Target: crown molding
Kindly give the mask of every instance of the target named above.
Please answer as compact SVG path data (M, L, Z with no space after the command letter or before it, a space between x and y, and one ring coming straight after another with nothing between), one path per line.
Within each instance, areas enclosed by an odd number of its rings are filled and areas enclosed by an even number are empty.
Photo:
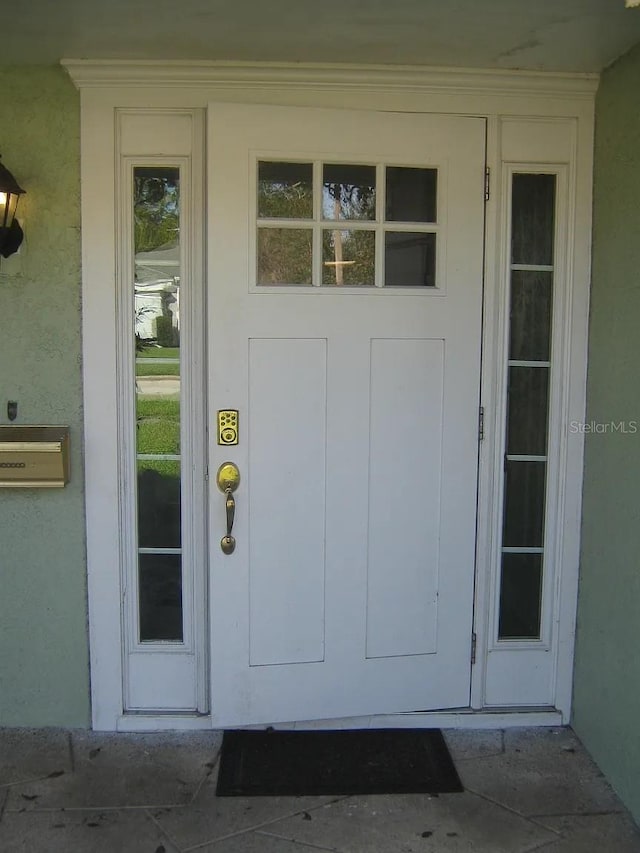
M449 68L417 66L280 63L262 63L158 61L89 60L63 59L60 64L66 69L77 88L141 88L149 87L213 89L271 89L346 91L409 92L428 94L478 94L582 98L592 101L599 82L599 75L490 69Z

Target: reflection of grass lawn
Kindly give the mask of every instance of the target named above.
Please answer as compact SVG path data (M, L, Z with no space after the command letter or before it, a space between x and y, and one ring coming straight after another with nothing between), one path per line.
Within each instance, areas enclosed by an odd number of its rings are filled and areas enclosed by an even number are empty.
M136 363L136 376L179 376L180 370L179 363L170 364Z
M171 364L163 364L141 363L137 360L136 367L136 376L156 376L160 375L169 376L178 376L180 372L180 366L178 362ZM172 358L179 359L180 355L180 350L176 347L147 347L137 354L137 359L145 359Z
M164 477L175 478L179 480L180 476L180 467L181 463L177 461L167 460L138 460L137 466L139 476L146 471L153 471ZM141 490L139 496L140 500L144 501L145 497L144 490Z
M156 397L148 397L138 396L136 409L137 421L137 453L142 454L178 454L180 450L180 402L178 398ZM156 468L158 464L154 462L152 467Z
M138 474L139 540L142 547L180 547L180 462L166 459L152 460L139 459L137 463ZM180 396L149 396L137 395L136 404L137 432L137 454L180 454ZM168 365L157 365L162 369ZM154 570L149 577L158 573ZM153 634L157 638L165 636Z
M137 354L137 358L174 358L179 359L180 355L180 349L177 347L160 347L150 346L145 348Z

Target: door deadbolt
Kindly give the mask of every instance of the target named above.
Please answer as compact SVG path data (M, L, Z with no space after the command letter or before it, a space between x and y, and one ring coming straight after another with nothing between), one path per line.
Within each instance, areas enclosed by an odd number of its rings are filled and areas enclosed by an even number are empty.
M220 445L237 445L239 438L239 414L237 410L219 410L217 416L217 443Z

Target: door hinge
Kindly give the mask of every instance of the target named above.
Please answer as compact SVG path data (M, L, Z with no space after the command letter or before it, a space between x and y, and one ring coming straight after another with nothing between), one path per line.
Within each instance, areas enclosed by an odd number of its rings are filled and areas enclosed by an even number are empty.
M490 201L490 186L491 172L490 167L485 167L485 201Z
M478 432L478 436L479 442L483 440L485 436L484 419L484 405L479 407Z
M473 666L476 662L476 652L477 640L476 633L472 631L471 652L471 663Z

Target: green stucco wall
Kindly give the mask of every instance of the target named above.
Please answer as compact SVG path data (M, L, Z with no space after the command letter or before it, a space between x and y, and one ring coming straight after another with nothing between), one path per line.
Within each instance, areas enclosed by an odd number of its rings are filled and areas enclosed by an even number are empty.
M25 246L20 258L21 274L5 275L10 265L0 261L0 423L7 424L7 400L17 400L20 408L16 424L70 424L72 449L71 483L62 490L0 490L0 726L90 725L83 492L81 387L79 95L61 68L0 68L0 152L3 162L27 192L17 210L25 229Z
M573 726L636 819L640 821L640 297L640 45L604 73L596 101L596 129L593 280L591 307L587 421L602 424L626 422L628 431L587 435L584 492L582 552L574 694Z

